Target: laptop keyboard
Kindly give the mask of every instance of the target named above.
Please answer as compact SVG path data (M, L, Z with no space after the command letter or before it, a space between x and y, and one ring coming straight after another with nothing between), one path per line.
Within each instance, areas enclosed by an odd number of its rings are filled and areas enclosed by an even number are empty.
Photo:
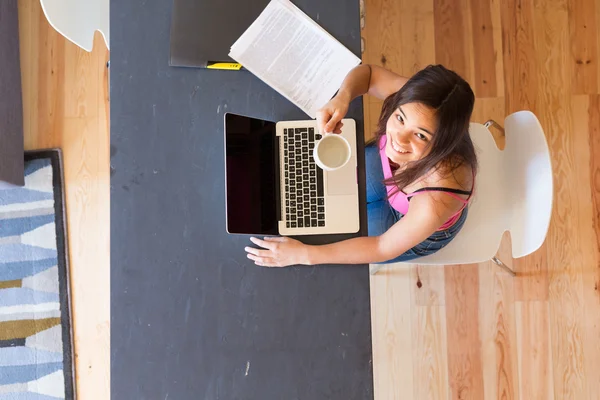
M325 207L323 177L323 171L315 164L312 154L316 141L320 139L321 135L314 132L314 128L289 128L284 130L284 163L285 185L285 202L286 224L287 228L320 227L325 227Z

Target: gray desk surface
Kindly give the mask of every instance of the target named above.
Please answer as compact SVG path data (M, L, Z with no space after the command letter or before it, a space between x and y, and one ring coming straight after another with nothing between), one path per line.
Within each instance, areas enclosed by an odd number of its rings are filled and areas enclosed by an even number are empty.
M254 266L246 259L243 247L249 243L247 237L227 235L225 231L223 112L232 111L278 120L307 118L301 111L246 71L222 71L168 67L171 2L158 0L111 0L111 387L113 399L252 399L263 400L296 399L372 399L372 377L369 284L368 266L330 266L265 269ZM360 54L358 0L300 0L296 3L356 54ZM362 233L366 233L362 104L357 99L348 114L358 122ZM349 236L303 238L317 244Z

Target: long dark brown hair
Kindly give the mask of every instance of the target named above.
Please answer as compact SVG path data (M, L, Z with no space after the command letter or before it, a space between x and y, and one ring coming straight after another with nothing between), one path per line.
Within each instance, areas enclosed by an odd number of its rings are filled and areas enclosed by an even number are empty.
M468 131L475 100L474 94L468 83L456 73L440 65L431 65L418 72L409 79L399 91L386 98L383 105L376 132L377 144L386 131L386 126L389 118L400 106L409 103L417 103L430 107L435 111L438 127L432 138L427 145L424 151L430 150L428 154L421 159L412 162L403 170L384 183L388 184L395 183L400 190L419 179L431 170L438 169L445 175L452 173L458 168L463 165L469 166L476 174L477 160L475 150Z

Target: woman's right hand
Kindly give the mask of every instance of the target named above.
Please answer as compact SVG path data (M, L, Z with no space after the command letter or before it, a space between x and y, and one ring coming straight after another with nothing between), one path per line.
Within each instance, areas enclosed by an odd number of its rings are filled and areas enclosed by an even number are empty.
M343 124L341 121L348 111L350 101L339 93L327 103L323 107L317 111L317 116L316 116L319 132L320 134L331 133L336 133L340 134Z

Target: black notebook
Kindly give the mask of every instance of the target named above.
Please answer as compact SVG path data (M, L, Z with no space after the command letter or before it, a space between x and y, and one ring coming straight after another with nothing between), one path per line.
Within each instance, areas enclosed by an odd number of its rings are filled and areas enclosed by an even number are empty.
M260 14L269 2L269 0L174 0L170 37L170 66L207 68L214 63L236 63L228 55L232 45L244 32Z

